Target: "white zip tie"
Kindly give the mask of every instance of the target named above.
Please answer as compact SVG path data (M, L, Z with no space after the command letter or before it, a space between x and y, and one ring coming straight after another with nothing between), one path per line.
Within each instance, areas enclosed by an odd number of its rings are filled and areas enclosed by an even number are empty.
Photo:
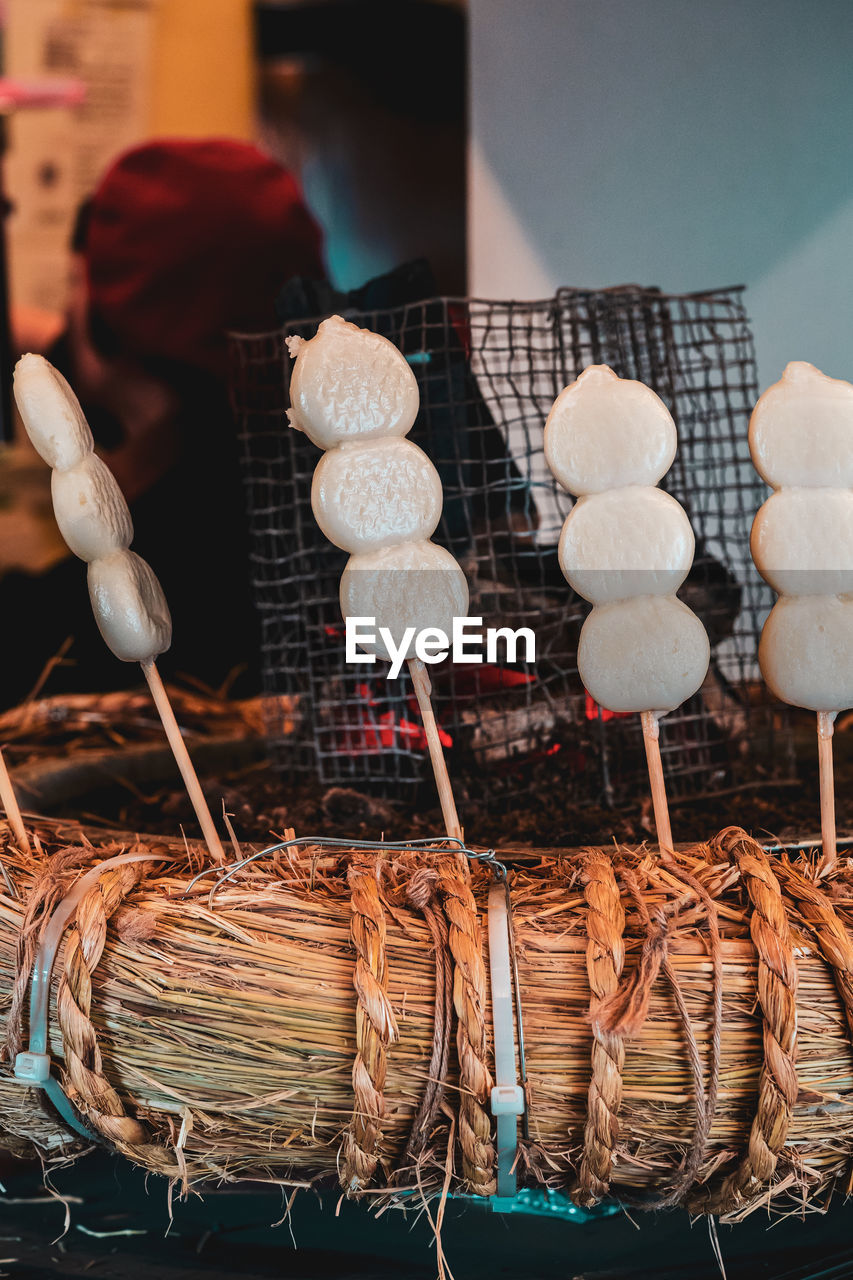
M525 1092L517 1077L509 906L507 881L498 881L490 887L488 901L489 962L495 1068L495 1084L491 1092L491 1111L496 1120L497 1136L497 1193L492 1201L515 1198L517 1190L516 1164L518 1153L518 1117L524 1115L526 1110Z

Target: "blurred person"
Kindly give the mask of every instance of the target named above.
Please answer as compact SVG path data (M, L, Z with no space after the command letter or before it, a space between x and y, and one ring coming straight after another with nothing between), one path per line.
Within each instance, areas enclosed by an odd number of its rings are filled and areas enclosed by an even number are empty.
M174 619L173 644L158 664L166 676L187 673L216 688L238 671L238 691L252 693L259 681L258 631L250 594L248 547L236 438L227 398L227 330L251 332L275 328L274 300L282 285L293 276L324 279L322 235L290 173L248 144L226 139L150 141L125 153L110 168L78 216L74 237L69 299L63 333L43 352L65 375L80 398L101 456L113 471L129 503L134 524L133 550L146 559L160 578ZM68 636L75 636L66 662L52 674L48 691L97 691L137 683L136 665L119 663L108 652L95 627L88 601L85 565L71 556L40 577L11 572L0 583L3 616L16 618L12 636L7 633L0 688L0 704L8 705L25 696Z

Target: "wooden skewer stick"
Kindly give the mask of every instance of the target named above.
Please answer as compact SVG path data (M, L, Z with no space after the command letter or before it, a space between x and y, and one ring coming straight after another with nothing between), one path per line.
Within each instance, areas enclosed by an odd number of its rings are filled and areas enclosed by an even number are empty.
M462 840L463 834L459 821L443 750L431 702L431 684L424 663L418 658L408 659L408 666L418 703L424 727L447 835Z
M654 817L660 851L672 853L673 847L669 814L659 742L659 720L653 711L641 712L642 728L650 781Z
M19 847L23 852L30 853L31 847L11 780L2 751L0 751L0 800Z
M170 746L172 750L211 855L219 863L225 863L225 853L177 722L175 715L155 662L151 660L140 664L148 684Z
M837 858L834 786L833 753L832 740L834 732L835 712L817 712L817 719L822 855L817 868L818 875L825 876L834 866Z

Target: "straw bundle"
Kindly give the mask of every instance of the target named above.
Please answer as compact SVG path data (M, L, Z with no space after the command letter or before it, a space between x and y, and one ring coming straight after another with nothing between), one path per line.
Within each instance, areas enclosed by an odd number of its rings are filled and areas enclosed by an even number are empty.
M93 746L121 746L136 742L162 742L162 728L147 690L122 690L94 695L71 693L29 700L0 712L0 739L13 757L42 757L63 748L67 751L93 750ZM264 729L264 710L262 698L235 700L212 692L190 690L168 683L167 690L182 729L185 733L203 736L262 736ZM298 709L292 699L280 698L276 708L283 719L285 732L292 732Z
M0 897L0 977L7 1041L0 1073L0 1142L16 1149L26 1139L56 1158L81 1149L39 1094L12 1080L9 1062L26 1036L25 982L41 924L82 869L126 848L150 849L163 860L110 870L81 902L54 971L50 1045L66 1089L88 1123L133 1160L188 1185L210 1179L267 1178L298 1186L339 1179L349 1193L398 1195L409 1188L493 1191L494 1154L488 1105L491 1063L486 931L481 926L491 872L474 864L468 877L456 856L288 850L246 865L217 887L217 874L189 883L203 865L204 850L168 841L109 843L42 824L35 857L5 848L9 885ZM735 828L710 843L680 851L665 864L644 848L542 853L511 861L510 879L530 1087L530 1141L521 1143L520 1181L568 1187L583 1205L609 1194L644 1204L675 1203L736 1218L763 1204L825 1197L847 1170L853 1143L853 920L853 870L838 866L819 882L809 859L774 858Z

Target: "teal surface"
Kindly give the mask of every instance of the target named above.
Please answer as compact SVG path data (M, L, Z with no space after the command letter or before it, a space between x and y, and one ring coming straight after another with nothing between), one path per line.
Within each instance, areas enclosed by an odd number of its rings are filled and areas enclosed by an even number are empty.
M288 1191L245 1184L214 1187L181 1203L175 1193L170 1216L166 1182L99 1153L51 1176L53 1195L43 1190L40 1168L10 1165L0 1174L6 1193L0 1196L0 1271L16 1277L86 1277L90 1280L231 1280L235 1277L275 1277L279 1280L435 1280L436 1254L430 1223L420 1207L375 1216L368 1204L345 1203L337 1193L299 1192L288 1214ZM654 1215L612 1213L582 1221L552 1212L497 1213L479 1203L457 1199L446 1205L441 1242L454 1280L721 1280L707 1221L678 1212ZM849 1280L853 1275L853 1209L837 1199L826 1214L812 1213L779 1221L757 1212L740 1226L717 1228L727 1280Z

